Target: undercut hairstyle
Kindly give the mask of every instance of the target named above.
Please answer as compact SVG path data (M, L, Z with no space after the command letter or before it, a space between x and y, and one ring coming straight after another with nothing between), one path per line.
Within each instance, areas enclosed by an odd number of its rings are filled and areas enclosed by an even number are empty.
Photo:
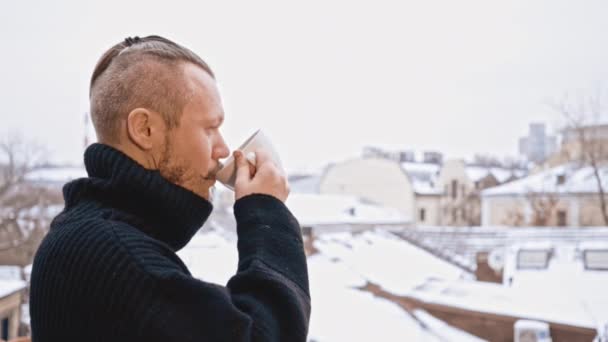
M208 65L194 52L167 39L159 36L141 37L130 37L115 45L105 52L98 62L92 75L90 83L90 108L91 118L100 142L111 143L119 142L121 121L126 119L129 113L136 108L144 108L161 114L169 129L177 127L184 108L191 97L193 91L185 80L183 66L188 62L200 67L212 77L216 78Z

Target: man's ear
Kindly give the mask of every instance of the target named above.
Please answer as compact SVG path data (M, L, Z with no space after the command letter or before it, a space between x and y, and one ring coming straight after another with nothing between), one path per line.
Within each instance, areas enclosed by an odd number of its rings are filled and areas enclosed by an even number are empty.
M149 150L155 147L165 135L165 130L166 128L164 122L159 114L144 108L135 108L128 115L126 123L128 136L131 141L140 148L144 150Z

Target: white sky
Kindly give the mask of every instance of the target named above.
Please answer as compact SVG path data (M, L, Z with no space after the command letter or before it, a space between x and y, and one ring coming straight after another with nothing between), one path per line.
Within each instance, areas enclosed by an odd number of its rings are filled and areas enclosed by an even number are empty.
M223 132L232 148L260 126L273 138L288 169L317 165L330 160L340 160L359 153L362 145L380 143L418 150L433 149L443 151L448 158L467 157L476 152L515 155L518 137L526 134L529 121L544 121L551 127L557 126L561 119L544 104L567 93L592 88L608 78L608 2L601 0L571 1L560 0L360 1L214 1L104 1L93 4L84 1L4 1L0 6L0 100L0 132L17 131L48 146L51 160L80 162L83 148L83 113L88 111L88 81L96 60L107 48L130 35L160 34L186 46L201 55L215 71L224 97L226 116Z

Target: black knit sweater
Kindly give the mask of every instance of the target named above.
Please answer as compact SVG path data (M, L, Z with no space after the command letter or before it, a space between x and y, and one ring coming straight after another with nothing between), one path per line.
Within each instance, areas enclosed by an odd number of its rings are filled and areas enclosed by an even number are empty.
M147 170L118 150L102 144L94 144L85 151L85 163L89 177L73 181L64 187L65 208L54 220L35 257L31 279L30 313L33 342L100 341L306 341L310 311L310 302L306 261L298 223L283 203L273 197L259 194L244 197L235 203L234 212L237 223L239 261L236 273L225 287L195 279L175 252L185 246L209 216L212 206L208 201L183 188L166 181L157 171Z

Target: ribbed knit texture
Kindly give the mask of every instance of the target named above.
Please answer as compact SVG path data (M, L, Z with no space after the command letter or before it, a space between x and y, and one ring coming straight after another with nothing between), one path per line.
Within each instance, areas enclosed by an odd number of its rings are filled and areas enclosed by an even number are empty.
M62 341L306 341L310 312L310 301L306 261L298 223L283 203L271 196L256 194L245 197L235 202L234 211L237 222L239 264L235 274L225 287L195 279L175 252L185 246L211 213L212 207L208 201L185 189L166 181L157 171L147 170L118 150L102 144L92 144L85 153L85 163L89 177L73 181L64 187L65 208L54 220L35 257L31 278L30 311L33 342Z

